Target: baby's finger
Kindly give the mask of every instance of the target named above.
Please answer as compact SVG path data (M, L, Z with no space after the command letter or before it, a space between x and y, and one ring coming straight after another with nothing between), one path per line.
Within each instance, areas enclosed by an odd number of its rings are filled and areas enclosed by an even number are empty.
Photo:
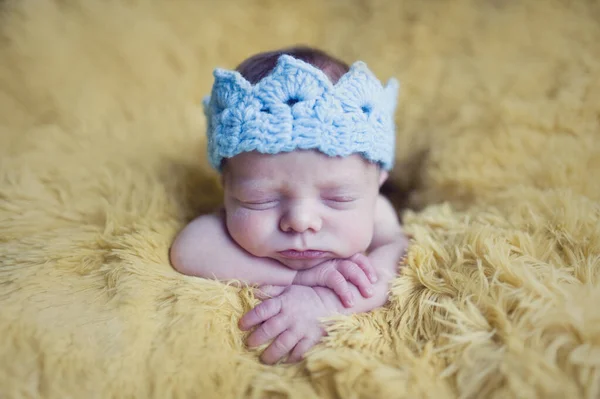
M296 334L289 330L286 330L277 337L261 355L261 359L264 363L269 364L274 364L289 353L294 347L298 342L298 338Z
M353 296L345 277L337 270L332 270L328 275L325 281L325 285L334 291L338 296L345 307L351 307L354 305Z
M355 263L356 263L367 276L372 283L375 283L378 279L377 274L368 257L361 253L357 253L348 259Z
M239 326L241 330L248 330L257 325L267 320L276 315L280 312L281 308L281 301L278 297L264 301L243 315L239 322Z
M367 277L361 268L354 263L349 261L346 261L341 263L338 269L339 271L347 281L349 281L357 287L363 297L371 297L373 294L372 284Z
M287 316L282 315L275 316L260 325L248 338L246 342L249 347L257 347L262 345L277 337L286 330L289 324Z
M302 360L305 353L313 347L317 342L313 340L308 338L304 338L299 341L286 361L288 363L294 363Z

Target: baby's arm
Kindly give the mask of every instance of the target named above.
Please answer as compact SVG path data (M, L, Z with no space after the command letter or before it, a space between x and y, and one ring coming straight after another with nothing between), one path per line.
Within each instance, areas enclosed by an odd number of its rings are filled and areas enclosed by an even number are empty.
M292 284L297 272L272 259L255 257L237 245L227 232L224 220L219 214L208 214L196 218L183 229L176 238L170 250L171 263L176 270L187 275L224 280L238 280L249 284L285 286Z
M368 261L357 255L347 260L331 260L301 272L291 269L272 259L257 257L249 253L235 243L226 230L224 219L220 214L210 214L197 217L179 233L170 250L170 257L173 267L183 274L226 281L230 280L239 281L252 285L279 287L284 288L292 284L310 286L323 286L332 289L346 307L352 306L352 299L354 295L350 290L350 282L356 285L364 296L372 296L371 281L366 277L374 277L374 273Z

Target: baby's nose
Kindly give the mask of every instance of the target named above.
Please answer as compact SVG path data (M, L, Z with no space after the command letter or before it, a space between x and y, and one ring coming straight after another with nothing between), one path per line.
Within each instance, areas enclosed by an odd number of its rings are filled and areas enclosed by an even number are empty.
M289 207L286 213L282 217L280 221L280 229L285 232L291 232L302 233L311 230L314 232L318 232L322 226L322 220L318 212L314 207L307 203L299 203Z

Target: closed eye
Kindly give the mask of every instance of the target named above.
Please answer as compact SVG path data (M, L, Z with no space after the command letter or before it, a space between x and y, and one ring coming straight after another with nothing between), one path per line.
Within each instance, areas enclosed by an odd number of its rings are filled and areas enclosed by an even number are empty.
M326 205L332 208L341 210L353 208L357 200L357 197L345 196L336 196L334 197L327 197L323 199Z
M343 203L352 202L356 201L356 198L351 196L337 196L333 197L328 197L324 199L327 201L338 202Z
M352 202L356 201L356 198L350 197L336 197L332 198L326 198L327 201L340 202Z
M259 201L239 201L241 205L242 206L249 209L258 210L264 210L272 208L278 204L278 200L263 200Z

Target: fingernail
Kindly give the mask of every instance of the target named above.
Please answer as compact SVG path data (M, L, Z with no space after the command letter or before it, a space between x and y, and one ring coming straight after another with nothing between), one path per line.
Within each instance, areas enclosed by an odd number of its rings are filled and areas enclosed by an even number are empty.
M354 301L351 299L350 298L347 302L348 307L350 307L354 306Z
M366 290L366 292L368 296L372 296L373 294L373 289L370 287L369 286Z
M377 276L373 275L371 275L371 279L370 277L372 283L375 283L377 280Z

